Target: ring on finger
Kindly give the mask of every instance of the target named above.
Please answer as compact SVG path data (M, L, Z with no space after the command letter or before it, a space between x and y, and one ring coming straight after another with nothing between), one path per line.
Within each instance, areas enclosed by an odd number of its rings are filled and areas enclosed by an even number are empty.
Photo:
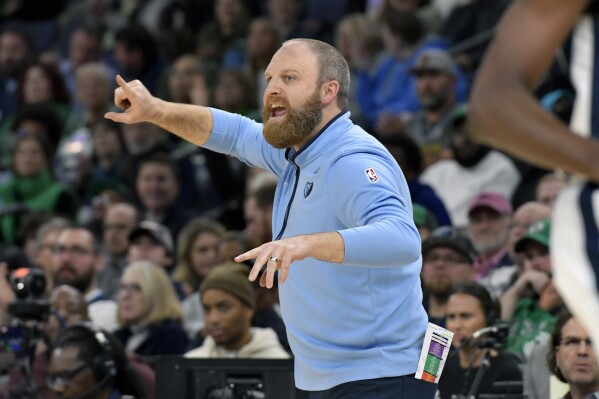
M277 263L281 260L276 256L272 256L269 258L269 262L270 261Z

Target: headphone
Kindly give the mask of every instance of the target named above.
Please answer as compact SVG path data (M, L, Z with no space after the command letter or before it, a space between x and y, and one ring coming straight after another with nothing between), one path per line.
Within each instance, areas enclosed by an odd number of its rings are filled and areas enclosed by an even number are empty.
M92 371L97 382L105 385L117 375L117 364L114 358L114 352L111 344L105 332L97 326L90 322L79 322L71 325L70 328L76 328L86 332L90 336L92 336L101 349L100 353L95 357L91 366Z

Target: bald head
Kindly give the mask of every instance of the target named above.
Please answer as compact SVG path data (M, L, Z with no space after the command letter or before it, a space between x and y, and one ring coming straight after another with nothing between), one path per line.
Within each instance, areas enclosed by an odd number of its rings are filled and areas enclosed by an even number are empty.
M551 218L551 208L548 206L539 202L527 202L516 209L512 218L512 222L508 238L508 246L511 258L518 263L518 259L519 255L515 253L514 248L515 243L522 237L523 237L529 227L538 221Z
M135 207L128 203L117 203L110 206L107 210L104 217L103 234L103 245L106 251L112 256L116 257L124 255L127 251L129 243L128 236L138 223L138 213Z

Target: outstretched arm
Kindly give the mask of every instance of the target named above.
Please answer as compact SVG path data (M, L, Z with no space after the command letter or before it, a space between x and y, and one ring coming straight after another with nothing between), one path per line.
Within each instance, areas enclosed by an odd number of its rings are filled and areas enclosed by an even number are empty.
M130 124L141 122L151 122L172 133L196 145L202 145L208 141L213 128L213 118L211 112L208 108L200 106L167 102L151 95L144 85L138 79L127 83L117 74L116 79L119 86L115 91L114 103L125 112L107 112L105 117L114 121Z
M529 162L548 168L560 168L566 171L584 175L599 182L599 141L589 140L573 134L568 128L540 106L532 92L550 65L556 52L573 28L590 0L516 0L506 13L498 29L496 37L488 52L477 78L471 95L469 120L472 133L480 141L506 151Z

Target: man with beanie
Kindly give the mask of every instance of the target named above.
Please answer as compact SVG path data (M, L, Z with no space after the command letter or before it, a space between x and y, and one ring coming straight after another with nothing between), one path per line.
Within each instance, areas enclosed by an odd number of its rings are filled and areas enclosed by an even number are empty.
M269 328L264 328L251 327L251 322L254 312L254 290L248 279L249 268L242 264L226 263L214 268L201 284L200 289L200 296L204 311L204 318L206 329L208 335L201 346L188 352L184 357L193 358L288 358L289 356L280 343L275 332Z

